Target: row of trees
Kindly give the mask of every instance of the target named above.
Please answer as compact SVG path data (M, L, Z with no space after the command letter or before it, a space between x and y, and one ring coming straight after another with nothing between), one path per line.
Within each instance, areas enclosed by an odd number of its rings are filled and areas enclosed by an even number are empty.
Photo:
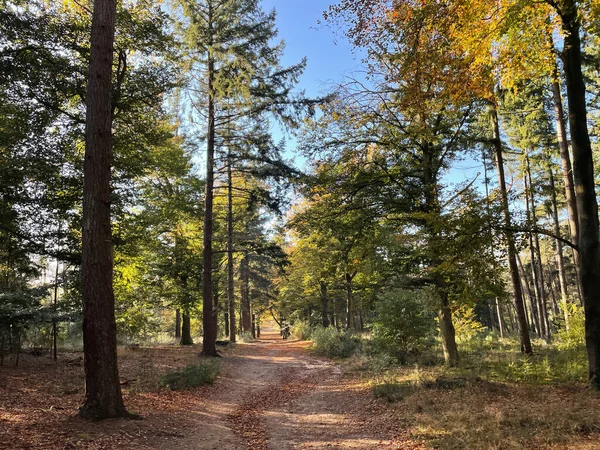
M522 352L532 353L531 330L549 340L553 331L569 326L569 315L580 301L585 308L587 345L591 382L598 387L599 303L598 221L592 147L588 133L587 108L594 107L592 96L586 96L584 73L587 69L589 92L595 91L597 13L593 2L551 1L534 3L508 0L500 2L458 1L389 2L369 0L340 2L325 13L326 20L340 24L353 44L365 50L366 79L348 81L306 130L303 144L306 153L314 158L314 176L306 188L307 202L296 211L292 220L297 235L291 250L291 275L281 281L284 302L294 306L294 293L299 290L320 307L323 326L333 322L349 328L362 328L363 317L382 293L398 287L409 289L428 287L434 294L445 359L450 366L459 362L454 323L462 305L477 306L482 320L503 332L509 323L519 333ZM453 177L458 163L480 161L483 173L466 183L457 183ZM505 304L505 272L514 302L512 308ZM491 188L492 161L497 174L496 190ZM583 50L589 58L584 67Z
M99 0L60 3L3 1L0 10L0 91L3 99L0 114L2 270L0 325L8 338L35 324L54 324L55 337L62 321L83 321L86 382L86 400L80 412L83 417L102 418L127 415L121 397L116 354L117 332L130 337L158 327L163 311L172 311L182 344L192 344L191 317L202 317L203 353L215 357L218 326L234 342L239 318L242 331L251 332L253 308L261 312L272 294L272 274L282 263L283 252L267 231L270 214L281 211L286 187L297 174L282 158L283 143L273 142L271 122L275 119L285 127L293 127L313 103L293 91L305 62L287 68L280 65L283 43L276 44L275 14L263 12L257 1L178 1L164 7L151 1L119 2ZM53 259L55 272L50 283L40 286L39 277Z

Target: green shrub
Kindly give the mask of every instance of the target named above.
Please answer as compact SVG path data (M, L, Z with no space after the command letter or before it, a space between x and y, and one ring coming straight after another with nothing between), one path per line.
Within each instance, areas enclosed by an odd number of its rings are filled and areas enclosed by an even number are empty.
M291 328L291 332L292 336L296 339L303 340L307 340L311 338L312 328L307 320L298 320L294 322Z
M197 364L190 364L181 370L167 373L161 377L161 385L167 387L172 390L183 390L207 384L212 384L215 380L220 372L220 363L216 360L207 360Z
M585 319L583 307L582 307L572 303L567 305L567 309L569 317L569 329L563 328L557 332L558 341L557 348L565 350L585 346Z
M407 363L407 358L412 354L417 354L434 344L435 316L430 307L432 299L429 293L424 290L393 290L380 296L375 306L375 316L372 326L372 340L370 344L370 350L372 354L385 353L392 355L403 363Z
M319 326L313 330L312 334L313 348L318 355L329 357L339 357L343 358L351 356L360 346L360 338L344 330L338 330L333 327L326 327Z

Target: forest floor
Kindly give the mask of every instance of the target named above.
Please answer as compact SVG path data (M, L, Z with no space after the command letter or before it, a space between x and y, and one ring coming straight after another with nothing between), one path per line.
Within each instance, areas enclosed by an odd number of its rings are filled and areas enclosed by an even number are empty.
M308 350L309 342L282 340L277 332L264 332L260 340L249 344L241 343L222 350L221 373L215 383L186 391L171 391L158 385L161 373L199 361L199 347L164 346L120 349L120 372L127 409L143 416L143 420L108 420L96 423L81 420L75 415L83 397L81 354L63 354L59 362L23 354L18 368L7 364L0 368L0 449L160 449L169 450L216 449L220 450L239 449L410 449L432 448L455 449L479 448L512 449L600 449L600 399L582 386L536 386L493 383L482 381L426 384L417 389L385 392L377 398L373 395L373 372L363 371L357 361L343 364L316 357Z

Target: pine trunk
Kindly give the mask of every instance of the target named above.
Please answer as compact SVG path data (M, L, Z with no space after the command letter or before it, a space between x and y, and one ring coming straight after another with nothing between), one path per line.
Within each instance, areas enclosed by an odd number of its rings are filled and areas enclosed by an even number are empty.
M180 345L184 345L185 346L189 345L193 345L193 340L191 336L191 325L190 316L184 312L182 315L182 325Z
M514 292L515 306L520 337L521 345L521 351L527 354L533 354L523 303L523 296L516 258L517 253L511 228L511 221L504 170L503 155L497 113L494 107L492 111L494 138L494 143L499 184L501 193L502 205L504 213L505 228L506 228L505 234L508 248L508 257L509 269Z
M112 118L111 83L116 10L116 2L112 0L95 0L92 23L89 69L87 91L86 139L84 175L82 250L82 280L84 363L86 388L85 401L79 412L80 416L94 420L127 416L121 393L117 362L117 344L113 284L113 247L110 214L111 191L110 182L112 155Z
M231 151L228 147L227 162L227 236L227 290L229 314L229 338L230 342L236 342L236 328L235 305L234 280L233 242L233 197L232 160Z
M251 308L249 294L249 280L248 257L245 255L240 264L241 295L241 310L242 328L244 332L251 332Z
M207 147L205 201L203 240L203 341L202 354L208 356L218 356L216 348L216 330L213 312L213 296L212 275L213 257L212 253L213 223L214 183L215 128L214 80L215 74L214 60L211 51L213 35L213 13L212 2L209 2L208 19L208 33L210 37L207 66L207 93L208 97L207 112Z
M327 327L330 325L328 315L328 303L327 290L327 286L325 282L321 281L320 284L320 296L321 300L322 320L322 326Z
M175 326L175 338L181 338L181 313L180 309L176 309Z

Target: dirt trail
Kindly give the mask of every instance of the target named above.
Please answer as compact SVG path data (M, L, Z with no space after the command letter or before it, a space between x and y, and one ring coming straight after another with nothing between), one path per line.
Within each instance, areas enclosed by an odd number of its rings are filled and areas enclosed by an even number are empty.
M393 444L386 430L369 423L369 408L370 398L344 382L340 367L328 361L311 356L306 350L306 343L282 340L278 333L267 329L258 341L249 345L239 345L237 351L223 359L221 377L207 393L201 409L188 412L195 425L193 434L171 442L173 447L181 450L204 449L229 450L233 449L276 450L303 448L354 448L367 449L392 448ZM162 443L157 443L159 448L168 448Z

